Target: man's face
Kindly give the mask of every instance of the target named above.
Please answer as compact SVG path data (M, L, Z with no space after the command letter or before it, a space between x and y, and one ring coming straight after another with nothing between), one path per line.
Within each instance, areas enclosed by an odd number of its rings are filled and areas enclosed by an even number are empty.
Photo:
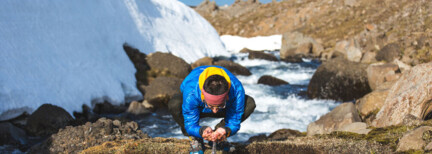
M204 107L211 109L213 113L217 113L220 109L224 109L226 105L226 101L224 99L224 103L222 103L222 104L218 106L214 106L210 105L206 102L205 101L206 106Z

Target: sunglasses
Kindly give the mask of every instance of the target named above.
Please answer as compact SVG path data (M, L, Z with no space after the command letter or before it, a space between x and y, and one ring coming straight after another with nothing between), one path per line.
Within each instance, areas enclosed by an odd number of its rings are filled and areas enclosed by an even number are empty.
M204 99L205 107L206 108L211 109L216 108L220 110L220 109L224 109L226 106L226 101L224 102L222 106L212 106L208 105L206 101Z

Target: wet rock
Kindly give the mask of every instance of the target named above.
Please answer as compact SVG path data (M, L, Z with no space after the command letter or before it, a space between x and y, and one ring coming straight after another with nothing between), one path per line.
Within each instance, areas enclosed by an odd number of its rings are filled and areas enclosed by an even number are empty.
M132 101L134 102L131 102L128 108L127 113L129 113L135 115L143 115L151 113L151 109L148 109L143 105L144 104L137 101Z
M427 145L428 144L425 140L430 142L432 138L432 127L428 126L423 126L414 130L407 132L400 140L397 147L397 152L401 152L411 150L423 150L423 147Z
M252 73L245 67L239 64L235 63L231 61L225 60L221 60L216 62L215 61L215 65L221 66L226 68L227 69L235 75L239 75L250 76Z
M316 134L328 134L334 131L337 131L341 129L345 126L352 123L357 122L361 122L361 120L353 103L343 103L328 113L323 116L318 120L309 124L307 128L307 136L312 136Z
M300 54L295 54L297 55L287 56L282 59L281 60L285 62L292 63L299 63L303 62L303 59L301 58L305 57L304 55Z
M260 51L249 51L249 53L248 58L251 59L262 59L270 61L278 61L278 60L275 55L265 53Z
M208 65L213 65L214 63L214 62L213 58L208 57L204 57L202 58L197 60L197 61L192 64L191 65L192 69L196 68L196 67Z
M269 75L263 75L265 76L261 76L258 81L258 84L263 84L272 86L276 86L280 85L289 84L289 83L285 81Z
M365 64L350 62L342 58L336 58L328 61L319 66L310 81L307 91L308 97L313 98L333 99L336 100L348 101L360 98L371 91L368 82L366 71L367 65Z
M369 118L375 114L381 109L384 104L389 91L388 89L381 89L379 90L375 90L368 94L363 97L356 102L356 107L358 111L360 116L366 123L370 124L371 120Z
M144 99L157 108L161 107L165 108L167 104L170 99L171 99L173 95L181 93L179 88L181 84L182 80L182 79L177 78L173 77L158 77L151 82L149 86L145 86L144 89L145 93Z
M34 112L30 115L27 121L26 129L30 135L37 136L46 136L58 132L59 129L71 124L74 120L71 115L62 108L60 107L49 104L44 104L41 106Z
M154 52L154 53L149 54L146 59L150 67L151 71L150 75L153 77L162 76L172 76L184 79L191 71L191 67L187 62L180 58L171 54L171 53Z
M58 133L54 134L46 140L40 144L34 146L30 149L30 153L77 153L87 148L98 145L108 141L123 140L133 140L147 138L149 137L140 130L135 122L119 123L119 121L113 122L112 120L104 118L100 118L97 122L93 123L88 122L84 125L74 127L68 126L64 129L61 129Z
M432 93L429 92L432 91L432 63L428 63L424 64L421 64L414 67L410 70L403 74L399 80L392 86L390 90L384 105L378 113L376 119L373 121L372 126L377 127L384 127L393 125L397 125L402 123L405 116L410 115L410 114L420 119L431 119L432 104Z
M27 138L26 133L23 129L19 128L8 122L1 122L0 125L0 146L3 145L7 144L12 145L22 145L27 143Z
M296 130L288 129L280 129L272 133L268 136L267 140L271 140L280 141L288 139L290 137L297 137L302 136L302 133Z
M390 43L385 46L377 53L376 58L378 61L382 61L383 60L389 62L391 62L395 59L399 59L399 58L401 54L401 48L398 44L394 43Z
M89 122L94 122L101 118L100 115L94 113L90 107L84 104L82 107L82 112L78 112L74 111L73 114L76 119L76 125L80 125L85 124L85 123L91 121Z
M380 85L385 82L394 81L398 79L399 78L398 69L399 69L397 65L388 63L376 63L368 66L366 70L368 79L369 86L370 86L372 90L374 90Z

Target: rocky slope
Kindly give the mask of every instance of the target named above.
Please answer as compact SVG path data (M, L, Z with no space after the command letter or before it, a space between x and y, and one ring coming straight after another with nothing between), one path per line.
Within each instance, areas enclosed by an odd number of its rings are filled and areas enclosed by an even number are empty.
M432 2L425 0L412 1L408 0L387 0L383 1L365 0L298 0L296 1L286 1L261 4L257 1L236 1L233 5L226 7L217 7L214 3L206 1L202 2L195 10L208 20L217 30L220 35L237 35L246 37L271 35L289 33L296 31L313 38L324 47L325 50L334 50L337 46L337 42L345 40L353 42L357 48L361 49L363 54L370 51L377 52L389 43L396 43L400 49L401 55L406 59L414 58L404 63L415 65L421 63L432 61L431 45L432 27Z

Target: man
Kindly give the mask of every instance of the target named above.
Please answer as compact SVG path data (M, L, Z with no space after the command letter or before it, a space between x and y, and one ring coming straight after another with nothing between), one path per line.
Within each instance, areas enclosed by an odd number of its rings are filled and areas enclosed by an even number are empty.
M214 142L220 142L225 141L227 137L235 135L240 128L240 123L247 119L254 110L255 108L255 101L249 96L245 95L244 89L241 83L233 74L223 67L217 66L202 66L196 68L185 78L180 87L182 94L173 97L168 105L169 110L175 120L181 128L183 134L191 139L191 151L194 152L202 151L203 146L204 148L203 139ZM199 126L199 119L205 117L210 117L225 118L217 125L215 130L208 126Z

